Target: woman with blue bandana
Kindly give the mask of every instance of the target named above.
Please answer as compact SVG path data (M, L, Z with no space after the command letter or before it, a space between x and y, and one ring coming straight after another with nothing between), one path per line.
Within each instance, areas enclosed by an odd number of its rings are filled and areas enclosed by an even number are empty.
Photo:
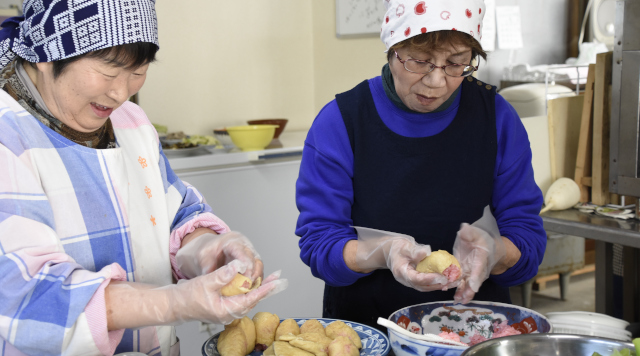
M542 195L533 178L530 147L526 132L514 109L497 93L495 87L475 79L472 75L479 67L474 60L487 57L480 43L485 6L483 0L382 0L387 9L381 28L381 39L387 50L387 61L380 76L366 80L347 92L338 95L320 111L307 135L297 184L296 201L300 212L295 233L300 236L301 259L311 268L312 274L325 281L323 317L357 321L377 328L377 317L386 317L400 308L421 303L453 300L464 305L473 299L510 303L509 286L520 284L535 276L545 250L546 238L539 212L542 205ZM448 263L443 273L419 273L415 267L424 257L439 249L453 254L460 263L458 271Z
M263 277L263 264L248 238L231 230L211 209L199 192L176 176L162 151L156 131L140 107L127 100L143 86L146 72L158 49L156 17L153 0L106 1L24 0L23 17L6 20L0 33L0 214L0 355L108 355L136 350L150 355L179 355L179 346L173 326L186 321L226 324L247 314L259 301L284 289L288 284L276 272L264 279L260 287L240 296L223 297L220 290L240 273L254 280Z

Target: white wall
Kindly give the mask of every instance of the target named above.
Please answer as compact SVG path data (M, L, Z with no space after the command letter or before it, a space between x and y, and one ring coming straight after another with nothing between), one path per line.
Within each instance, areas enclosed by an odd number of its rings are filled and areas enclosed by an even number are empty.
M337 38L335 31L335 0L315 0L312 7L313 21L312 30L313 34L314 80L314 113L318 112L325 104L334 99L335 95L350 89L364 80L380 75L382 66L386 63L385 47L377 35L347 38Z
M190 0L186 1L156 1L156 7L159 25L159 39L161 48L158 54L158 62L150 68L147 81L140 93L140 103L152 121L168 125L171 131L181 130L193 134L212 134L212 129L220 126L246 124L246 120L260 118L287 118L291 120L287 129L302 129L313 115L313 57L311 27L311 1L273 0L247 3L236 1Z

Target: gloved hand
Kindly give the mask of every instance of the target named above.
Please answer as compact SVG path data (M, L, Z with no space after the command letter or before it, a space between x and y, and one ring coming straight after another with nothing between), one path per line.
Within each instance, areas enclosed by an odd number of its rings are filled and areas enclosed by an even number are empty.
M496 221L491 212L489 206L486 206L482 218L475 222L471 225L463 223L457 234L453 249L453 253L460 263L462 271L461 281L454 296L454 302L465 304L471 301L484 281L488 278L492 269L506 254L506 247L500 234Z
M275 272L265 279L259 288L248 293L230 297L223 297L220 293L221 288L230 282L236 274L245 272L245 266L236 260L211 273L189 280L182 280L176 285L162 288L168 288L168 301L173 311L173 318L180 322L196 320L209 323L227 324L246 315L260 301L285 289L288 285L288 281L279 279L280 271Z
M416 243L413 237L396 233L361 227L354 227L358 235L356 254L356 265L363 270L370 270L386 268L390 269L396 280L404 285L419 291L425 291L442 290L447 287L447 277L437 273L418 273L415 268L419 262L431 253L430 246Z
M110 330L158 325L176 325L189 321L200 321L208 323L227 324L247 314L258 302L287 288L289 282L285 279L279 279L280 271L274 273L265 279L260 287L247 293L230 297L223 297L220 293L222 287L229 283L238 273L246 272L246 266L236 260L210 273L188 280L181 280L179 283L160 287L138 283L111 281L105 290L105 300L108 308L107 317Z
M182 274L189 278L205 275L229 263L234 260L240 261L247 268L244 274L254 280L258 277L263 277L263 265L259 255L248 238L238 232L232 231L224 234L218 235L211 233L207 233L200 235L178 250L176 257L177 266Z

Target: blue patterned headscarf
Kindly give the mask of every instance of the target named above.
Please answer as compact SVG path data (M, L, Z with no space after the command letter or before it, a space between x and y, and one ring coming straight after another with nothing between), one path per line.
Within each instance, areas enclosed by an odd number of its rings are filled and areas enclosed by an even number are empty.
M155 0L24 0L23 5L23 16L9 18L2 23L0 33L0 68L4 67L14 59L16 55L30 62L49 62L64 59L97 50L130 43L149 42L158 45L157 24L155 9Z

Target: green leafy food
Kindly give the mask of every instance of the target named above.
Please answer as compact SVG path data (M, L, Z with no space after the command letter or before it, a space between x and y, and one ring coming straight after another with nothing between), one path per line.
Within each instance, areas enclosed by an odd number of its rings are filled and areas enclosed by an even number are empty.
M207 135L202 136L200 135L192 135L187 138L183 139L183 143L191 143L197 145L215 146L220 145L220 143L215 137Z
M632 353L632 350L626 348L619 351L615 350L610 356L626 356L639 355L638 352L640 349L640 338L633 339L633 343L635 347L635 353ZM596 352L595 352L591 355L594 356L604 356L600 354Z

